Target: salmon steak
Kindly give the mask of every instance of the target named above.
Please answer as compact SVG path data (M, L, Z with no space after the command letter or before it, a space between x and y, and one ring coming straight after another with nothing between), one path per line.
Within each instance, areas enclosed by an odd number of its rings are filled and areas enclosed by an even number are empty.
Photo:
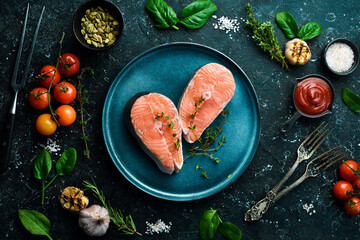
M182 130L186 141L192 143L198 140L206 128L211 124L227 105L232 98L235 92L235 81L231 72L225 66L215 63L209 63L198 69L190 80L180 99L178 107L181 121Z
M127 127L143 149L156 163L160 170L168 174L179 171L182 167L183 163L182 144L181 140L182 134L180 119L177 109L173 102L165 96L157 93L139 93L129 100L124 109L124 121Z

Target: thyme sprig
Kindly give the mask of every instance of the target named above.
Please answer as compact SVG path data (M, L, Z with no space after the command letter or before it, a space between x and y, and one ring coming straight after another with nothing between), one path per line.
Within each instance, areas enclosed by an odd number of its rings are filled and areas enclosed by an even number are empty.
M217 163L219 163L220 159L216 157L214 157L214 154L209 154L209 152L217 152L221 147L225 145L227 137L223 135L219 141L217 141L218 136L222 133L222 131L227 119L227 115L230 113L230 109L229 109L222 111L220 115L222 117L220 120L220 125L216 126L214 129L210 127L205 131L203 139L201 137L199 140L200 145L194 146L189 149L185 152L185 154L189 153L189 155L184 158L184 161L189 158L198 155L202 155L207 156L212 160ZM217 142L217 146L213 148L209 148L216 142Z
M177 135L174 131L173 129L174 125L173 121L169 121L169 116L165 116L164 112L160 113L162 114L158 113L155 116L156 121L157 120L161 120L159 119L165 118L167 126L172 130L172 136L173 136L175 140L174 141L175 148L177 152L177 156L180 162L179 150L180 148L181 141L179 137L177 137Z
M107 203L102 191L99 190L94 180L92 178L92 182L85 180L84 179L83 184L86 189L87 190L91 190L94 196L100 203L109 213L110 218L112 222L116 227L118 231L122 234L128 235L137 234L141 236L141 235L138 231L137 233L136 227L132 218L131 215L127 216L124 217L122 213L119 209L116 209L112 208L109 201Z
M279 62L286 71L289 71L289 67L285 60L285 56L284 56L275 34L274 27L270 21L268 21L261 23L261 21L255 18L252 8L251 3L247 3L247 10L248 18L246 21L246 25L252 28L254 34L252 37L259 45L265 52L269 52L271 59L274 59Z
M195 136L195 137L199 139L199 141L201 141L197 136L195 131L196 125L197 124L193 124L194 118L198 110L201 109L201 103L205 101L205 100L201 95L201 98L197 101L195 101L194 105L195 107L194 111L189 115L190 117L190 126L188 128L192 131Z
M93 69L89 67L84 67L86 68L82 68L80 73L78 76L77 97L77 101L79 102L79 106L80 118L81 118L79 123L81 126L82 131L82 135L81 139L84 141L85 147L84 154L89 160L90 158L90 151L88 145L89 138L85 133L85 126L87 125L87 121L84 120L84 111L85 113L84 105L88 103L88 90L84 89L84 85L80 82L83 80L83 76L85 73L89 73L91 77L92 76L94 75L94 69Z

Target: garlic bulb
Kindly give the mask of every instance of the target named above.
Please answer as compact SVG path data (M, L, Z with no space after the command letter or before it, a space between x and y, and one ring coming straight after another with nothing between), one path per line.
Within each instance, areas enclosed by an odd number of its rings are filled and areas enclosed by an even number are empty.
M104 208L98 205L92 205L92 206L81 211L80 210L79 217L79 226L84 230L87 235L92 236L103 236L106 232L109 226L110 220L109 214L107 210L107 209Z
M288 42L285 47L285 56L289 63L293 65L304 65L311 57L311 53L309 48L306 42L301 40L297 38L294 39L289 41Z
M89 202L89 200L85 195L84 197L84 192L78 188L71 186L64 189L60 197L60 202L63 208L70 211L74 212L78 212L86 208Z

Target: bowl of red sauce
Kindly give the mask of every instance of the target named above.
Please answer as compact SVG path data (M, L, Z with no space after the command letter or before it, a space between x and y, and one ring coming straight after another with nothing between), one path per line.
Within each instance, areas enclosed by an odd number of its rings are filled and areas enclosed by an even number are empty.
M332 106L334 99L334 91L331 82L326 78L320 75L315 74L311 74L297 80L293 93L293 99L294 105L296 110L292 117L281 126L280 130L285 133L289 130L299 117L304 116L310 118L316 118L321 117L332 112Z

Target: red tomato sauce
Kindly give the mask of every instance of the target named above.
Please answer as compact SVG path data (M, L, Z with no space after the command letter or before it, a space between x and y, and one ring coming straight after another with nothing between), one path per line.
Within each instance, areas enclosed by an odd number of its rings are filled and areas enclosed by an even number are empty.
M328 110L333 100L333 92L330 85L324 80L320 78L316 77L310 77L303 80L297 84L294 95L294 101L297 108L300 112L309 115L317 115L322 113Z

